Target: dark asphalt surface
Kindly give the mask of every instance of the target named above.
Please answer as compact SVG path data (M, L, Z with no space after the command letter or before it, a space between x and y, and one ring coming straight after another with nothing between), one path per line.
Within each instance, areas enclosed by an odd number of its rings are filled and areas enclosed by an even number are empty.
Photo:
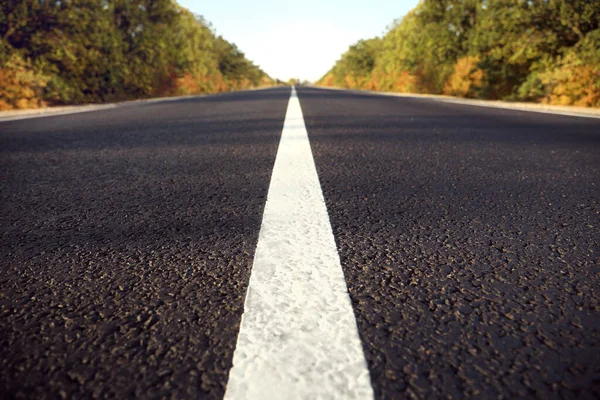
M243 302L290 90L282 88L263 92L258 91L158 103L125 105L113 110L0 123L1 263L0 286L0 398L42 399L71 398L221 398L231 364Z
M355 311L377 398L488 398L591 399L600 397L600 120L457 105L424 100L302 88L298 90L322 187Z
M377 398L490 398L591 399L600 397L600 120L567 117L300 87L298 92ZM0 123L0 398L221 398L227 380L268 187L290 91L280 88L155 103L127 104L112 110Z

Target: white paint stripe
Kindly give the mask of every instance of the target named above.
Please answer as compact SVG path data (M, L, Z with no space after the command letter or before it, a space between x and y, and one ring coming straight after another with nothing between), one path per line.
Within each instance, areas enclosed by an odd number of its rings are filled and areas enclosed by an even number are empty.
M246 299L244 312L226 392L225 399L373 399L373 393L352 308L318 178L299 101L293 87L286 116L271 181Z

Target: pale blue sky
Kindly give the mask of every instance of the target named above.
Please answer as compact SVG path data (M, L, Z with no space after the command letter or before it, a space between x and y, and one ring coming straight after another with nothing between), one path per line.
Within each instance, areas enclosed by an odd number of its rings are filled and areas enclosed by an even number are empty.
M204 16L225 39L236 44L248 57L274 78L285 80L293 77L312 81L320 79L349 46L358 40L381 35L394 20L403 16L418 3L418 0L320 0L293 1L289 0L255 0L251 1L233 0L214 0L210 1L190 0L177 0L179 4L193 12Z

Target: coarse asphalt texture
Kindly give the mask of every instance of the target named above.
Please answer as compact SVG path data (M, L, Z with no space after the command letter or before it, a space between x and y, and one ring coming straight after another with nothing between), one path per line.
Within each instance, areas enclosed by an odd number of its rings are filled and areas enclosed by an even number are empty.
M264 92L256 91L149 104L129 105L105 111L0 123L1 216L0 335L0 398L54 399L59 398L222 398L231 363L245 294L290 90L282 88Z
M466 106L421 99L397 98L300 87L298 91L321 183L377 398L487 398L591 399L600 397L600 120Z
M600 120L476 107L417 99L298 87L298 93L370 373L376 398L600 398ZM0 398L223 398L268 188L290 92L288 87L163 102L132 104L103 111L0 123L0 269Z

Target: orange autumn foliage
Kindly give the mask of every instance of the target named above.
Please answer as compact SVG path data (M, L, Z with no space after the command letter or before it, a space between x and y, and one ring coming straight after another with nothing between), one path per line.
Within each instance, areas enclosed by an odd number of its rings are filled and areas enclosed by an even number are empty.
M596 107L600 106L600 67L587 65L571 65L567 64L547 73L541 74L541 80L544 85L550 89L548 94L541 102L548 104L567 105L571 105L587 107Z
M6 110L32 108L37 108L45 106L42 96L42 90L47 84L48 78L33 69L30 63L26 61L17 54L13 54L6 63L0 67L0 110Z
M479 57L470 56L466 56L459 59L454 66L454 71L444 86L443 94L461 97L476 97L476 89L482 85L485 75L482 69L477 66L480 60Z
M407 71L403 71L398 74L395 80L394 85L394 90L400 92L415 92L418 84L418 79L416 76L412 75Z
M319 84L323 86L329 87L333 87L334 85L334 78L333 74L329 73L319 81Z

